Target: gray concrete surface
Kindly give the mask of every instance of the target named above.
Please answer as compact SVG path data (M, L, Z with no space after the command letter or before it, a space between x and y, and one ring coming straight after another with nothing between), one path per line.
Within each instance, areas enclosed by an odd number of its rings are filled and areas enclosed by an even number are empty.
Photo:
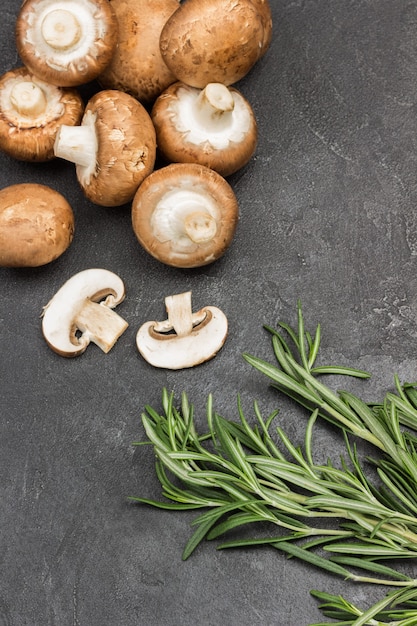
M323 324L322 360L361 367L372 372L372 380L358 387L365 398L378 399L391 387L395 371L405 380L416 380L417 309L416 122L417 82L417 2L408 0L271 0L275 31L269 52L238 86L253 105L259 124L259 146L249 165L229 179L240 202L240 219L234 243L222 260L199 270L179 270L159 264L139 247L130 227L130 206L105 210L85 200L70 163L32 164L17 162L0 153L0 187L27 181L52 185L67 197L76 214L76 234L70 249L56 262L34 270L0 269L0 407L1 572L0 593L0 625L10 626L308 626L322 618L308 591L313 588L344 594L362 606L381 597L384 590L349 584L267 549L218 552L214 543L204 543L186 563L180 553L191 532L192 513L170 513L129 504L127 495L160 496L151 449L131 445L144 437L140 416L146 403L159 408L163 386L179 394L185 389L196 406L197 420L203 430L205 397L212 391L216 409L230 418L236 416L236 396L239 391L249 416L254 398L266 413L279 405L282 424L295 442L302 443L305 415L269 388L267 382L242 360L242 351L271 358L269 339L261 326L283 320L295 324L297 299L301 299L308 327ZM40 316L44 305L69 276L89 267L106 267L122 276L128 295L118 311L131 325L108 355L91 345L83 356L67 361L51 351L42 338ZM141 323L165 314L164 296L192 289L194 307L213 303L229 317L230 330L227 342L215 359L197 368L175 372L154 369L141 359L133 341ZM0 72L21 65L15 49L13 29L19 3L7 0L2 3ZM339 453L340 438L325 427L318 427L317 454ZM98 88L90 84L82 90L86 98Z

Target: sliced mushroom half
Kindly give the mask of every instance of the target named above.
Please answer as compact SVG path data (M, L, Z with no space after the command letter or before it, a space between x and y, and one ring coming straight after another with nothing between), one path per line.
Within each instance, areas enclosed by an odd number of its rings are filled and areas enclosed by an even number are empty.
M165 303L168 314L168 319L161 322L150 321L142 325L137 334L136 338L137 348L145 360L155 367L176 370L195 366L211 359L215 356L224 344L228 333L228 320L221 310L213 306L205 306L196 313L192 313L191 298L191 291L170 296L165 299Z
M42 320L42 330L44 338L52 350L65 357L74 357L83 353L91 342L95 343L103 352L107 353L126 329L129 324L113 310L125 298L125 290L123 281L115 274L109 270L92 268L80 272L71 277L58 291L44 308Z
M16 20L16 42L17 50L24 64L36 75L49 83L61 86L74 86L83 84L96 78L109 63L117 45L118 29L117 19L108 0L26 0L22 5Z

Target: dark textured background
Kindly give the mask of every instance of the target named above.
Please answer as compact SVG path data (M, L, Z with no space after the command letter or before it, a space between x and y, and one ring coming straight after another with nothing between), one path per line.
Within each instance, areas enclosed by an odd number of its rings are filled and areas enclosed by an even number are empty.
M236 394L240 391L249 419L254 398L265 413L280 405L282 425L296 444L302 442L305 416L268 388L268 383L241 359L243 350L270 358L270 342L261 325L296 321L296 300L301 299L308 328L323 324L322 360L366 368L374 374L370 382L358 384L363 397L378 400L391 385L395 371L405 380L417 380L417 233L416 200L417 2L408 0L271 0L275 33L269 53L238 86L252 104L259 123L259 147L249 166L229 179L239 199L241 216L234 244L220 261L201 270L183 271L163 266L142 251L131 231L129 206L105 210L84 200L71 163L24 164L0 154L0 186L30 181L48 184L66 195L76 214L76 236L70 248L56 263L34 270L0 269L1 519L0 626L32 626L305 626L321 618L315 602L308 594L311 587L343 594L363 606L382 596L384 590L350 584L288 559L271 549L220 552L210 543L203 544L188 562L181 562L181 551L190 533L191 513L168 513L128 504L126 495L160 496L150 449L131 445L144 437L140 415L147 402L159 409L162 386L178 393L186 389L197 410L197 420L203 430L206 393L213 392L215 408L230 418L236 416ZM100 266L116 272L124 279L128 297L117 310L131 325L107 356L92 344L84 355L69 361L49 350L41 335L41 309L66 279L82 269ZM151 369L135 351L135 333L144 320L165 318L164 296L192 289L195 310L208 303L220 307L229 318L230 334L222 351L211 362L191 370L173 372ZM6 0L2 4L0 63L2 73L20 64L15 48L13 30L19 2ZM320 425L315 439L317 455L338 454L339 437ZM97 88L90 84L82 90L86 98Z

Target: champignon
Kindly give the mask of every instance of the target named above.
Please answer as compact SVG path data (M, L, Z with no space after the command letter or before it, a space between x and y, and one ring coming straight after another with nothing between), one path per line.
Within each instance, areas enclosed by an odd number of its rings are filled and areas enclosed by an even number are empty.
M72 242L74 233L74 216L72 208L62 194L47 186L35 183L19 183L3 188L0 192L0 267L36 267L44 265L56 259L64 253Z
M162 58L159 47L159 39L162 28L169 17L179 7L179 0L111 0L111 5L118 19L119 29L118 44L110 62L98 78L101 85L105 88L117 89L128 92L144 104L150 104L166 87L175 82L176 78L168 68Z
M25 66L9 71L0 77L0 149L10 156L19 160L38 162L48 161L54 158L54 142L59 126L63 124L70 126L79 124L83 115L84 105L81 96L75 88L61 88L50 84L36 77Z
M141 103L128 94L118 90L101 90L88 101L80 126L62 125L57 135L54 148L55 155L76 164L76 174L81 187L89 200L101 206L119 206L131 201L139 185L153 171L156 154L156 141L155 130L149 114Z
M168 319L162 322L149 321L141 326L136 337L137 348L145 360L155 367L175 370L192 367L213 358L224 344L228 331L228 320L222 311L216 307L206 306L192 314L191 299L191 291L166 297L165 303L168 314Z
M187 163L177 163L163 167L150 174L137 190L132 203L132 223L134 232L138 240L145 250L158 260L168 265L183 268L199 267L213 262L225 253L233 238L238 220L238 202L232 188L220 174L202 165Z
M79 272L66 281L44 308L42 316L42 333L47 343L53 351L64 357L74 357L83 353L91 341L106 353L111 349L129 324L113 310L125 298L125 291L124 284L120 277L108 270L99 268L93 268Z
M150 114L155 127L158 148L164 158L171 162L182 162L199 163L215 170L223 176L227 176L235 172L246 164L254 153L257 142L257 125L253 111L249 103L238 90L219 83L210 83L201 90L179 82L170 86L157 98Z
M252 0L186 0L167 21L161 32L160 39L160 49L163 60L178 80L194 87L203 88L209 83L214 82L230 85L243 78L263 54L265 43L265 19Z
M99 75L110 61L117 44L118 25L116 17L108 0L26 0L21 7L16 20L16 42L17 50L24 64L38 77L52 84L60 86L76 86L92 80Z

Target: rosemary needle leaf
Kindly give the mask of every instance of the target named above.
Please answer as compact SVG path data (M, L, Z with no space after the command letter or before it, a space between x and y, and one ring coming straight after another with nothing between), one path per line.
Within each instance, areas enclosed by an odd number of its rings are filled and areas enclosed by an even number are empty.
M338 564L302 548L292 543L284 541L280 541L272 545L276 548L287 553L291 556L295 556L300 559L322 569L336 574L342 576L346 579L351 579L353 576L349 570Z

